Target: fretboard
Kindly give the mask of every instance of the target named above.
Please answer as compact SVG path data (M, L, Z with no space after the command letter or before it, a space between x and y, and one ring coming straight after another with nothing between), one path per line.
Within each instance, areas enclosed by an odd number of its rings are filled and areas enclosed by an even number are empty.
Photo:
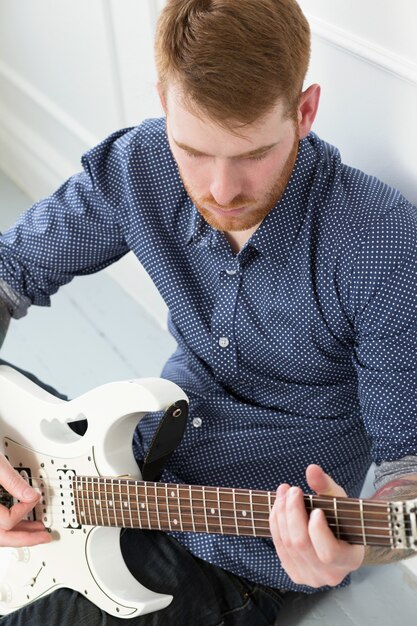
M275 497L275 492L265 491L149 482L112 478L75 476L74 481L75 512L80 523L84 525L123 527L176 531L260 537L270 537L269 516ZM392 535L393 521L389 503L368 500L304 495L307 512L315 508L322 509L336 537L352 543L393 547Z

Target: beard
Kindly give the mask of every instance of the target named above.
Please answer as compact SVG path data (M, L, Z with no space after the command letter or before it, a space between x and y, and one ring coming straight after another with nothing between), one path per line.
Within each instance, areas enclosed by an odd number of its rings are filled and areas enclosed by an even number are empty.
M216 230L228 232L249 230L259 225L276 205L280 200L287 186L293 170L298 152L299 140L296 134L289 156L288 155L283 167L276 179L271 186L260 199L256 199L245 196L241 194L235 197L232 202L225 206L219 206L212 196L208 196L201 198L196 197L186 182L180 170L180 174L185 188L194 205L208 224ZM243 215L220 216L207 209L207 206L220 209L224 211L246 207Z

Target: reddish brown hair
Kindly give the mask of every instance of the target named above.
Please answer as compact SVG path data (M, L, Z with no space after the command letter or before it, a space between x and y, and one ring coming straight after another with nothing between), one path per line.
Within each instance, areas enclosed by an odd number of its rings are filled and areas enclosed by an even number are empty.
M295 116L298 102L309 61L310 51L310 29L307 21L295 0L168 0L158 20L155 46L157 70L162 89L165 93L168 83L178 83L188 107L201 111L217 123L229 127L234 127L253 123L267 113L280 98L284 103L287 115Z

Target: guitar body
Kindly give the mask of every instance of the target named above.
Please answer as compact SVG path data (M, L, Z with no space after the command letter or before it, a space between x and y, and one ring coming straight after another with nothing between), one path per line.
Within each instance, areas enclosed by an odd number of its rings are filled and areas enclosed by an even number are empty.
M140 473L132 452L131 443L135 427L144 414L165 409L179 400L187 399L183 391L170 381L153 378L110 383L68 402L54 397L11 368L0 365L0 448L17 471L30 480L42 497L35 509L35 518L43 520L54 539L51 543L28 548L0 548L0 614L7 614L61 587L67 587L78 591L109 614L122 618L130 618L164 608L171 602L172 596L154 593L143 586L131 575L125 564L120 551L120 528L80 525L74 513L73 475L122 477L126 475L140 479ZM89 425L84 436L77 435L69 428L68 423L86 418ZM144 563L143 567L152 567L152 563Z
M55 541L30 548L0 548L0 614L7 614L61 587L67 587L78 591L107 613L122 618L130 618L165 608L173 597L149 591L133 577L125 565L120 549L120 528L156 529L169 531L215 533L238 536L271 537L269 518L276 492L205 485L169 484L142 480L130 446L135 428L145 413L168 409L171 416L181 411L179 402L188 400L181 389L169 381L153 378L111 383L95 389L69 402L55 398L11 368L0 365L0 451L6 455L13 466L42 495L33 517L43 521ZM329 527L338 539L356 544L381 546L390 549L417 549L417 500L389 502L307 494L303 497L307 514L319 507L325 514ZM68 423L87 419L88 427L84 436L75 435ZM0 501L7 506L13 505L13 499L0 484ZM143 568L152 567L152 563L143 562Z

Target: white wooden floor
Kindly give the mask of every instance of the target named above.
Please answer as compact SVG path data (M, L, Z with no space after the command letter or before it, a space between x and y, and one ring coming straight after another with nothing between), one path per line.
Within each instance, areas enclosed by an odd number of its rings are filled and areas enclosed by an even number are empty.
M102 272L96 275L76 279L53 296L52 308L33 307L25 318L12 324L1 352L1 357L29 370L64 393L73 397L108 381L127 378L158 375L164 362L175 346L173 341L141 306L125 293L108 274ZM320 595L296 599L285 608L280 623L286 626L372 626L396 626L400 624L417 625L417 581L410 572L400 565L372 568L364 568L353 575L353 583L349 588ZM30 202L0 171L0 230L4 230Z

